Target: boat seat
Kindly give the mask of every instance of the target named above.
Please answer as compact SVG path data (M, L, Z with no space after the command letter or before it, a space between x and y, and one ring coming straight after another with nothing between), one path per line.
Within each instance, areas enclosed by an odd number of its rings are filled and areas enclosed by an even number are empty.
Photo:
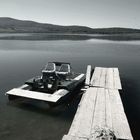
M56 71L56 67L55 63L53 63L49 62L42 71L43 74L43 72L46 73L52 73Z
M56 67L55 63L49 62L46 66L42 71L42 79L46 79L50 77L50 76L55 77L56 77Z
M59 78L63 79L67 79L67 78L70 74L71 73L70 69L70 65L68 64L62 64L59 70L59 71L56 72L59 77Z

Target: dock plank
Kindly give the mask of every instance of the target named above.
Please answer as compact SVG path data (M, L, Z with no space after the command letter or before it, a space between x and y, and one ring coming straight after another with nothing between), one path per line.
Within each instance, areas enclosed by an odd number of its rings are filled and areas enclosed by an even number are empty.
M119 72L118 68L114 68L113 70L114 74L114 82L115 80L114 84L114 88L117 89L122 89L120 78L118 78L119 76Z
M91 83L90 81L91 85L92 86L96 86L94 87L98 86L96 87L100 86L100 79L102 71L102 68L98 67L95 67L95 69L91 79Z
M109 97L108 89L100 88L98 88L97 97L97 99L95 109L93 120L91 132L91 137L90 135L91 139L89 140L93 140L96 139L97 135L96 133L98 129L99 130L105 129L107 128L111 130L113 129L112 127L112 123L111 108Z
M111 107L110 98L108 89L105 89L105 122L106 122L105 126L111 130L113 130L112 120L112 116Z
M108 68L107 71L106 81L106 85L105 88L112 89L114 89L114 82L113 69L112 68Z
M85 85L88 86L90 85L91 72L91 65L88 65L87 67L86 76Z
M112 118L112 123L115 134L118 139L133 140L133 139L130 129L126 116L124 111L123 104L122 104L120 96L118 90L109 90L110 101L112 108L111 106Z
M90 136L91 126L92 122L93 114L95 107L94 107L95 105L97 93L97 88L89 88L83 96L83 97L78 107L77 112L74 118L73 122L69 131L69 135L83 137L88 137Z
M94 132L97 127L101 127L99 128L104 127L105 127L105 123L106 125L105 120L105 96L104 89L102 88L98 88L97 91L98 91L97 94L97 98L96 102L94 115L92 125L92 132L90 133L94 133Z
M91 86L96 87L106 88L111 89L122 89L120 78L118 68L108 68L100 67L96 67L91 79Z
M107 69L105 68L101 68L101 73L99 81L100 81L99 86L100 87L106 87L106 81Z

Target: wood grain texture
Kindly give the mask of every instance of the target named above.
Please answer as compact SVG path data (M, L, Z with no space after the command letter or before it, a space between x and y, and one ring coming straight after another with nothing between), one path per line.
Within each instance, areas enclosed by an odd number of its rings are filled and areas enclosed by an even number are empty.
M87 67L86 76L85 85L88 86L90 85L91 72L91 65L88 65Z
M96 67L91 79L91 86L96 87L106 88L111 89L122 89L120 78L118 68L110 68Z
M63 139L64 140L98 140L97 135L97 130L101 130L105 129L110 130L114 133L117 138L118 139L129 140L133 140L133 139L128 122L126 117L121 99L118 91L119 90L102 88L91 87L87 89L87 90L82 97L81 102L80 102L75 116L70 129L68 133Z

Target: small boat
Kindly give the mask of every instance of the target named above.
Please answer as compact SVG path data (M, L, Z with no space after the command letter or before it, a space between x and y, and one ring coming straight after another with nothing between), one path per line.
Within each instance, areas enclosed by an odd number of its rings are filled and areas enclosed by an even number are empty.
M60 62L48 62L48 63L42 71L42 72L41 76L38 76L28 80L28 81L24 82L26 83L20 87L12 89L5 94L8 96L9 100L13 100L19 97L29 98L39 100L55 103L66 97L70 96L76 88L82 86L85 80L85 74L81 73L77 73L73 72L71 67L70 63Z

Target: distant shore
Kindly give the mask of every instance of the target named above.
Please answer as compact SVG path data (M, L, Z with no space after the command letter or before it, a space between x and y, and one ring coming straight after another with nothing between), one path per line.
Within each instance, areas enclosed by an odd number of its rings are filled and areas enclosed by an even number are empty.
M117 41L125 41L140 40L140 33L123 34L68 34L64 33L66 34L60 33L0 33L0 40L82 40L97 39L101 39Z
M15 19L8 17L0 17L0 39L3 40L79 40L98 39L117 40L121 41L125 40L140 40L140 29L129 28L119 27L99 28L91 28L91 27L75 25L67 26L58 25L46 23L39 23L34 21L22 20ZM5 34L10 34L8 35L3 35Z

